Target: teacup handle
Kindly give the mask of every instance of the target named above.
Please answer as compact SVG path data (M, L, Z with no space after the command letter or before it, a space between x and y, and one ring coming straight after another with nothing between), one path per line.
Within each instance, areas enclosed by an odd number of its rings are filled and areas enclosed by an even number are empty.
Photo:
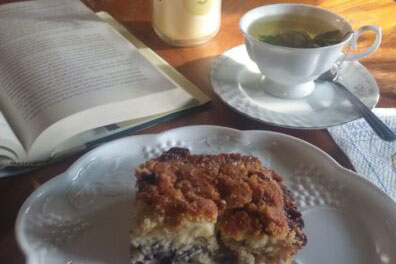
M351 55L347 54L344 58L344 60L357 60L361 58L369 55L377 50L381 43L382 35L381 28L372 25L368 25L360 28L355 32L353 37L350 43L349 44L353 50L357 49L357 43L360 36L363 32L369 31L373 31L376 35L376 37L374 43L366 50L360 53Z

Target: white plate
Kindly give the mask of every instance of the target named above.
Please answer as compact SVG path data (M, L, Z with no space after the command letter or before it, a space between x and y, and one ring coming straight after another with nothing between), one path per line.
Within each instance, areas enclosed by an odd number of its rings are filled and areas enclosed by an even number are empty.
M306 224L305 231L308 237L308 243L298 256L296 263L303 264L369 264L378 263L385 264L396 263L396 204L376 187L356 174L341 167L325 153L312 145L293 137L277 133L262 131L241 131L215 126L191 126L172 130L156 135L134 136L112 142L96 149L83 156L62 175L56 177L44 184L29 197L20 210L16 224L17 241L26 255L29 264L96 264L100 263L128 264L129 217L135 193L133 172L134 168L143 161L157 156L163 151L174 146L187 147L194 153L238 152L258 156L263 164L277 171L285 180L299 204Z
M320 128L324 128L345 123L361 117L354 110L349 101L335 88L327 82L321 83L317 83L314 92L310 95L304 98L298 99L284 99L273 96L265 92L261 85L261 75L255 63L249 58L244 45L240 45L227 51L214 62L211 72L211 82L214 90L224 102L241 113L249 117L259 121L279 126L304 129ZM379 99L379 89L375 80L366 68L355 60L354 62L344 62L341 67L339 73L339 80L347 87L362 101L371 109L376 105Z

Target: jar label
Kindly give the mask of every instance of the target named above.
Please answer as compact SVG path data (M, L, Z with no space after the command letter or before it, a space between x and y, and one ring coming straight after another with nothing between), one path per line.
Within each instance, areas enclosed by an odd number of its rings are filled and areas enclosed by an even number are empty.
M211 9L213 4L213 0L187 0L183 1L185 2L187 9L191 12L196 15L204 15L208 13Z

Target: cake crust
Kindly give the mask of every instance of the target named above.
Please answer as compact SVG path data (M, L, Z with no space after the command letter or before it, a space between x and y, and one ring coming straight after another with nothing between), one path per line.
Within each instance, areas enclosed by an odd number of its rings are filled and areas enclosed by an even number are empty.
M240 263L284 263L290 260L306 242L306 238L302 231L304 223L294 201L286 187L282 183L282 179L273 171L263 167L256 157L242 155L237 153L213 155L191 155L189 149L177 148L172 148L157 158L144 163L136 171L138 192L137 201L146 205L151 213L162 219L162 224L164 228L177 232L185 226L186 221L193 223L209 222L215 225L215 236L219 237L219 245L215 248L226 247L237 255ZM281 250L274 252L263 252L270 245L277 246ZM261 261L259 256L266 255L265 260ZM245 252L248 260L243 260Z

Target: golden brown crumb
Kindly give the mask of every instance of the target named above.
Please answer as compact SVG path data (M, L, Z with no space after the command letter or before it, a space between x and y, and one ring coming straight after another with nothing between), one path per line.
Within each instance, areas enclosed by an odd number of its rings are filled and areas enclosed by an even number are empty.
M164 217L166 226L177 228L185 217L191 221L217 218L217 226L222 235L232 237L236 240L247 235L252 236L258 236L263 234L274 235L278 237L284 237L294 228L299 239L302 247L306 239L300 229L303 224L300 213L296 210L295 204L289 193L281 182L281 178L274 172L263 167L257 158L238 154L200 155L191 155L187 149L173 148L156 159L148 161L136 170L138 191L137 199L145 202L155 213Z

